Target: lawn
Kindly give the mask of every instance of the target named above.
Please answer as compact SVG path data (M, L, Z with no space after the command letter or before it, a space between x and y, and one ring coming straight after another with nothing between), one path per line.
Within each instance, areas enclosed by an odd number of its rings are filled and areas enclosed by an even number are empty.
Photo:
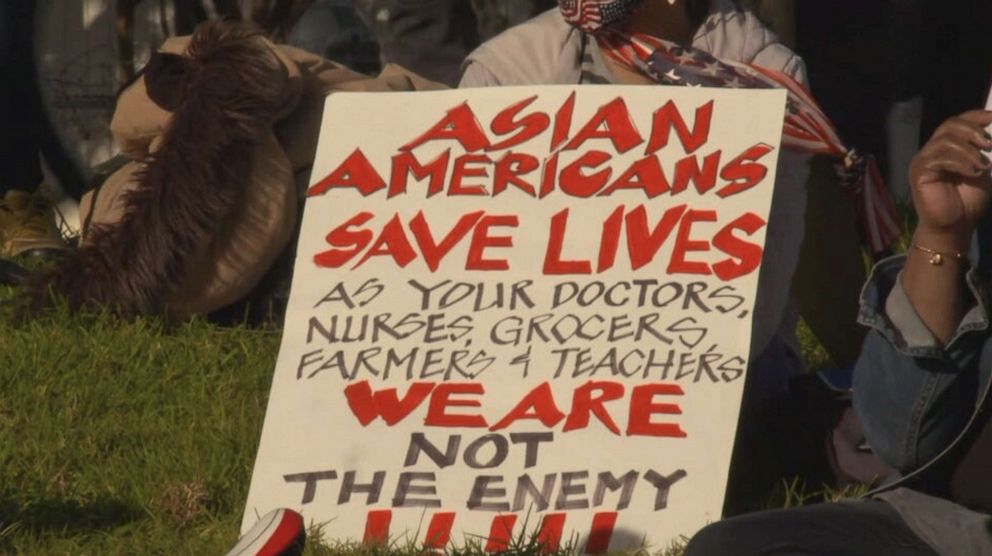
M6 314L0 316L0 469L0 554L223 554L236 541L279 342L279 330L243 327L221 328L200 320L169 326L152 318L128 322L97 314L70 316L62 311L25 325L14 325ZM413 554L417 547L394 547L390 550L340 546L310 542L306 554ZM804 335L807 359L823 359L809 334ZM534 554L536 548L521 538L516 554ZM471 545L459 548L455 553L475 553ZM0 299L10 299L11 290L1 290Z
M126 323L101 315L71 316L59 314L19 327L0 323L0 459L4 473L0 482L0 552L20 554L223 554L236 539L279 340L278 331L241 328L220 329L199 320L169 329L153 319Z

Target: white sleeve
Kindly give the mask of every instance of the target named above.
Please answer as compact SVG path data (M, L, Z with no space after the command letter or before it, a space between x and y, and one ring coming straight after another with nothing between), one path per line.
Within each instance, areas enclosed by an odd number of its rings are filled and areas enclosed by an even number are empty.
M497 78L480 63L469 60L465 63L463 75L457 88L490 87L502 85Z

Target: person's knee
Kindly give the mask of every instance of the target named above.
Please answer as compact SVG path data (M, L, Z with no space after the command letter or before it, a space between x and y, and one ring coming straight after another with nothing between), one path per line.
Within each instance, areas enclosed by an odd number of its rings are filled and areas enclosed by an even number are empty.
M707 526L701 530L691 539L684 552L684 556L711 556L736 555L734 542L736 525L733 519L714 523Z

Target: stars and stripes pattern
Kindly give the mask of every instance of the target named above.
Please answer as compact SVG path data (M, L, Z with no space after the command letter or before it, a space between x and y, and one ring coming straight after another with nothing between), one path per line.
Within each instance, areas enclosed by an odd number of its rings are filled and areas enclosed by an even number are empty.
M835 127L803 85L784 73L753 65L719 59L704 51L644 35L631 35L617 28L604 28L594 35L604 53L618 63L645 74L662 84L695 87L745 88L785 88L788 93L783 133L783 146L804 153L828 155L837 159L838 173L845 187L858 197L866 242L873 254L884 253L902 233L902 223L873 157L863 155L845 146Z
M528 527L527 519L534 516L511 513L498 513L492 517L489 534L484 539L483 551L487 553L500 553L508 550L515 539L524 535L530 539L532 531ZM616 530L619 513L615 511L595 512L589 522L588 535L581 553L595 555L606 553ZM563 512L549 512L542 515L534 539L541 548L540 553L551 553L560 551L568 515ZM457 512L438 512L431 515L423 541L427 554L443 551L451 539L453 528L459 516ZM388 546L391 537L390 532L394 511L387 509L367 511L363 543L368 546ZM579 529L586 524L580 522Z
M641 0L559 0L558 2L561 14L568 23L587 32L592 33L619 23L628 17Z

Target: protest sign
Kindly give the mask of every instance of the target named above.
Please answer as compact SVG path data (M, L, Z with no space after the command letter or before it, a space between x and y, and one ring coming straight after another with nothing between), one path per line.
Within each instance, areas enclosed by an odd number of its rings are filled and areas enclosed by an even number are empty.
M410 538L436 546L476 537L487 550L496 550L527 529L551 545L575 539L589 553L647 543L658 546L720 517L748 357L751 318L782 129L785 92L652 87L580 87L552 86L411 93L336 94L327 103L298 249L293 288L243 526L275 507L295 508L332 538L372 541Z

